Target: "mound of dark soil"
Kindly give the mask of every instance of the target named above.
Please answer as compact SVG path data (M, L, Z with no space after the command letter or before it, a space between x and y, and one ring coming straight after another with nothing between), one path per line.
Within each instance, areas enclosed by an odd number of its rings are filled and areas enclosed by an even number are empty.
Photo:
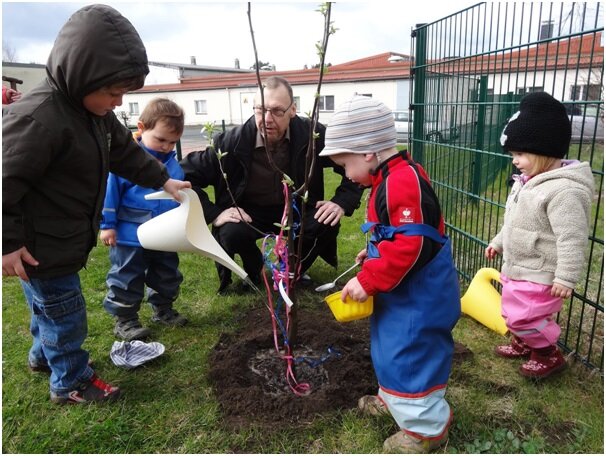
M297 395L292 392L287 380L287 361L275 349L270 313L263 303L244 317L242 328L232 334L223 334L210 357L210 377L227 423L233 426L244 426L250 423L269 425L277 423L302 424L313 419L314 415L337 410L356 407L358 398L366 394L376 394L377 384L370 358L369 339L369 319L344 323L337 322L327 308L315 309L301 308L298 312L298 340L293 350L293 369L297 382L310 386L306 395ZM279 333L279 348L282 349L282 338Z
M302 395L293 394L286 375L287 363L275 348L270 313L262 302L243 317L242 327L233 334L223 334L210 356L210 377L227 425L235 428L252 424L269 426L281 423L304 425L312 421L315 415L344 409L355 408L360 397L367 394L377 394L377 384L370 356L369 319L342 323L337 322L327 307L315 309L301 308L298 312L298 339L293 351L293 371L298 382L309 386L308 394ZM459 361L473 354L464 346L456 342L454 360ZM279 348L282 349L282 336L278 334Z

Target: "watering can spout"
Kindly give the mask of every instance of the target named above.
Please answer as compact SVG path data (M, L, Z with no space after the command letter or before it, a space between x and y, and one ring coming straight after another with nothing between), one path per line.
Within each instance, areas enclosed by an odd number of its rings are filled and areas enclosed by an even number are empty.
M221 247L209 231L198 195L191 189L179 190L181 198L180 206L162 214L140 225L137 231L137 235L142 246L147 249L174 252L193 252L210 258L228 268L252 286L255 290L260 291L250 280L247 274ZM161 191L144 196L147 200L162 199L174 199L171 195L165 191Z

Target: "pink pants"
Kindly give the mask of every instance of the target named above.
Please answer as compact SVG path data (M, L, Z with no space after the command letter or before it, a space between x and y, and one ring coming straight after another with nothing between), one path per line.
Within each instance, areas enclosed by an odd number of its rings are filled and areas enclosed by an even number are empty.
M501 273L502 293L502 304L501 313L510 332L523 340L529 347L537 349L557 344L561 331L559 325L553 320L554 314L561 310L563 301L561 298L551 296L551 286L525 281L511 280Z

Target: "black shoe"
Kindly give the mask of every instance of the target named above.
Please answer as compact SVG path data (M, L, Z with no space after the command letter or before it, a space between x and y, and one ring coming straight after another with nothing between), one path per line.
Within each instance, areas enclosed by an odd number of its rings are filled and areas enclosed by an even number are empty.
M259 290L264 289L263 281L261 279L259 275L253 276L248 275L249 279L257 288L256 290L251 286L249 282L242 280L236 284L235 289L236 294L245 294L253 292L257 292Z
M220 281L219 287L216 293L222 294L229 286L232 283L231 272L228 268L221 266L217 266L217 269Z
M78 384L75 390L63 393L55 393L51 390L50 397L52 402L59 404L74 404L96 402L107 402L116 400L120 395L120 389L104 382L94 374L89 381Z
M125 320L121 317L119 317L115 324L114 333L115 336L121 338L126 341L138 340L142 340L148 337L151 333L150 329L142 326L137 316L128 320Z
M313 285L314 285L314 283L310 276L306 273L302 273L298 278L297 285L305 287L309 287ZM291 280L294 276L294 274L290 272L289 276Z
M39 361L37 362L28 361L28 366L30 371L36 373L44 373L49 375L51 374L51 370L48 364Z
M152 316L152 321L156 322L161 323L168 326L184 326L188 323L188 319L180 315L178 312L171 308L169 308L164 310L158 311Z

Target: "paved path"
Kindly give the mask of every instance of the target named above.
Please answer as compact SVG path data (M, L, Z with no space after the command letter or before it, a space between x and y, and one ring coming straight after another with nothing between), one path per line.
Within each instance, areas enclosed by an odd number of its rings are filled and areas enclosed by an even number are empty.
M186 126L183 133L181 139L182 155L185 156L190 152L204 149L208 146L208 141L202 136L201 131L201 126Z

